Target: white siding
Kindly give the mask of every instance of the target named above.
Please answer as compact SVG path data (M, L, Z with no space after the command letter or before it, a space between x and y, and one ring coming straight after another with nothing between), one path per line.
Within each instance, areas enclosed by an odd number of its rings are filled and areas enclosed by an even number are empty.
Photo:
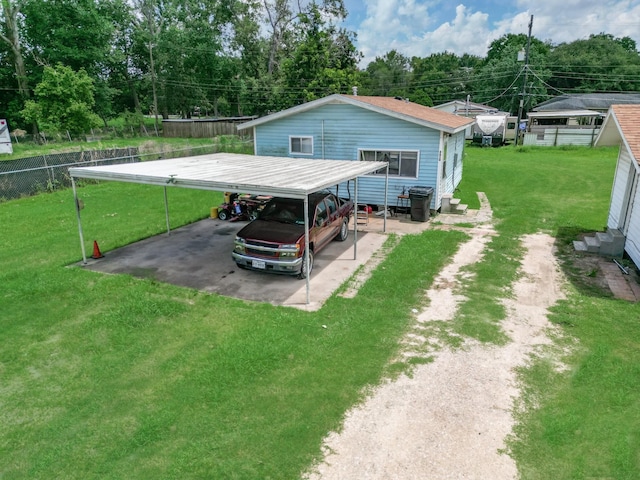
M630 206L631 210L628 225L628 230L626 236L625 249L627 253L634 262L636 266L640 266L640 187L638 187L638 174L637 169L634 169L635 173L635 184L634 195Z
M624 219L622 216L624 212L623 207L626 200L625 196L627 189L629 172L631 165L631 158L626 148L622 147L617 162L611 196L610 207L607 224L609 228L615 229L622 228L622 223Z
M545 146L575 145L592 146L599 131L599 127L595 129L581 129L575 128L571 129L561 128L550 128L544 129L544 133L528 132L524 134L524 145Z
M398 195L414 186L426 186L435 188L431 208L438 208L442 193L452 192L453 178L447 192L437 191L437 184L440 131L349 105L329 104L318 108L257 126L255 130L256 146L256 155L290 156L288 146L289 136L314 136L313 158L321 158L359 161L358 152L362 150L396 150L419 151L418 175L414 177L390 177L387 201L389 205L396 206ZM358 180L358 202L374 205L384 205L384 177L380 175L367 175ZM451 159L448 163L448 170L453 165L454 138L463 137L464 133L460 133L451 137ZM340 192L346 192L346 185L340 185ZM462 149L464 143L461 139L458 144ZM350 194L354 194L352 185ZM463 154L459 152L459 160Z

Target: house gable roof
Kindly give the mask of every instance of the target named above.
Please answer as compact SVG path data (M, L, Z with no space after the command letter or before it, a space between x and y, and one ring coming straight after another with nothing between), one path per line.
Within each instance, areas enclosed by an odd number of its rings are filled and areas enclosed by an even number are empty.
M239 125L238 130L250 128L275 120L280 119L329 104L347 104L420 125L449 133L457 133L472 124L474 120L438 110L401 99L391 97L361 96L336 94L306 103Z
M469 111L470 113L497 112L499 108L492 107L488 105L481 104L472 102L468 102L461 100L455 100L437 105L431 108L442 110L450 106L454 106L457 112L462 112Z
M607 111L611 105L626 104L640 104L640 94L636 93L586 93L588 94L561 95L550 99L535 106L532 110L537 111L562 110L578 110L582 109L591 110Z
M610 146L619 145L622 141L632 156L636 163L640 166L640 124L637 119L640 118L640 105L612 105L595 142L595 146Z

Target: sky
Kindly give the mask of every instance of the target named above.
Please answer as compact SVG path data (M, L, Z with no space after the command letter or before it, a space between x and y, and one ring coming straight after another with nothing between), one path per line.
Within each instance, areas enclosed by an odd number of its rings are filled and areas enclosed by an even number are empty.
M532 37L555 44L588 38L590 34L606 33L618 37L631 37L640 48L640 0L426 0L343 0L349 14L343 26L357 33L356 47L365 55L360 66L365 67L371 61L394 49L409 58L413 56L426 57L433 53L451 52L460 55L466 53L484 57L491 42L506 34L527 34L530 21L533 14Z

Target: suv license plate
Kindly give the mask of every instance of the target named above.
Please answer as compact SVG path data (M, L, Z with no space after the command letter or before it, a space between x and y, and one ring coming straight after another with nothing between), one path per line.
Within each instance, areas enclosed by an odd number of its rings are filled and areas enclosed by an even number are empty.
M265 261L257 260L252 260L252 267L254 268L261 269L265 269L266 267Z

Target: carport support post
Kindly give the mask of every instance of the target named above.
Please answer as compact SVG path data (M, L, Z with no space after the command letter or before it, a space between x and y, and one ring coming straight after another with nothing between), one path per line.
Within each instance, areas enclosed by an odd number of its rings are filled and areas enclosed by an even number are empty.
M74 197L74 201L78 223L79 235L83 260L83 264L87 265L87 260L85 248L84 243L84 239L80 211L80 206L78 198L77 193L74 177L71 177L72 188Z
M385 194L384 196L385 200L384 209L383 232L387 233L386 232L386 226L388 207L388 179L389 169L389 165L388 162L386 167L385 182Z
M303 260L305 264L307 274L306 275L306 304L308 305L310 302L310 282L309 259L309 213L308 215L309 201L308 194L306 194L304 198L303 205L304 214L305 232L305 255Z
M167 233L170 234L170 221L169 216L168 201L167 188L168 187L164 186L164 194L165 212L167 231Z
M358 216L357 218L358 212L358 179L359 178L355 177L354 182L354 199L355 203L354 208L354 260L356 260L357 256L357 223Z

